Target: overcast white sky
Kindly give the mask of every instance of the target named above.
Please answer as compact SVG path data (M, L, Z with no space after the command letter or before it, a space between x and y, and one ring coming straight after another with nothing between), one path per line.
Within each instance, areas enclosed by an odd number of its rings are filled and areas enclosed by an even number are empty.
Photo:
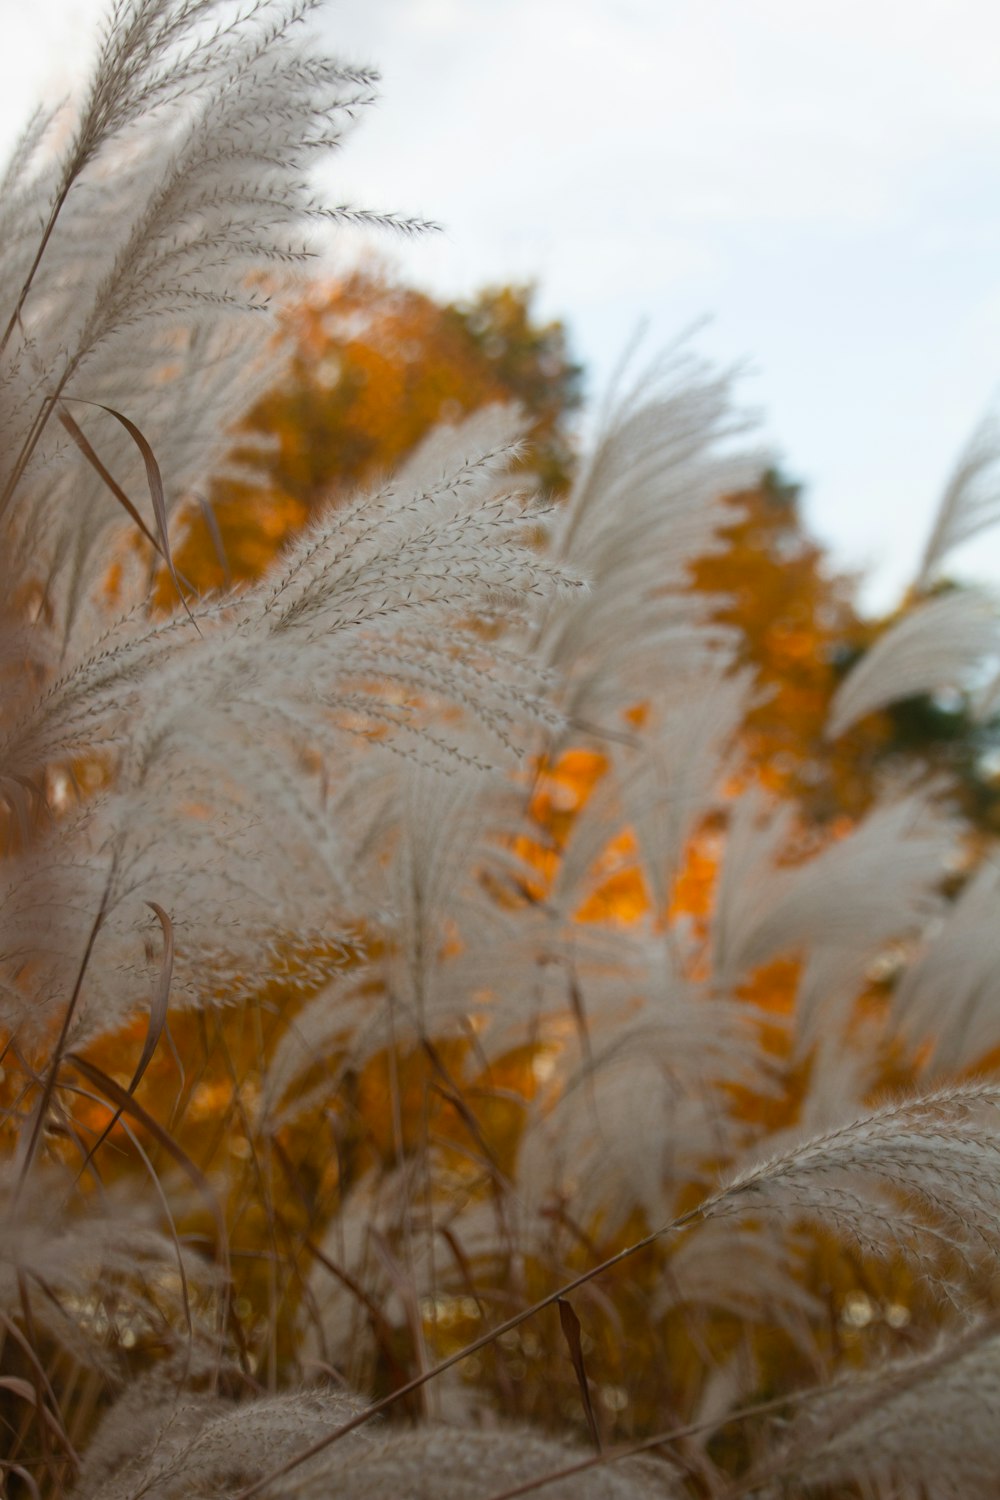
M806 482L806 516L841 564L870 570L869 600L887 604L915 561L934 502L969 431L1000 390L1000 7L984 0L330 0L323 22L337 50L383 70L383 96L338 160L328 191L338 199L426 215L447 225L443 236L409 245L383 241L373 249L417 283L454 296L490 281L538 279L543 312L566 318L595 396L640 320L649 322L649 353L707 314L694 346L713 359L750 366L741 388L789 474ZM65 92L87 59L96 0L0 0L7 46L0 103L0 137L7 139L40 90ZM970 569L1000 581L1000 541L963 558Z

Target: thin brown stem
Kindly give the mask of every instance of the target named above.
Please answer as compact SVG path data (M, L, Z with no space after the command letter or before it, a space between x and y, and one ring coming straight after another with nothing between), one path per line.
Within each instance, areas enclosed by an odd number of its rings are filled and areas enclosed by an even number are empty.
M28 1142L24 1152L17 1183L16 1194L21 1192L36 1154L64 1055L70 1030L98 934L107 913L108 904L116 867L112 864L98 910L91 927L78 970L74 986L64 1017L43 1085L42 1094L36 1109Z
M71 170L56 199L42 235L33 261L0 343L0 356L4 353L14 330L20 320L23 308L31 289L37 271L46 250L57 221L77 174Z
M68 366L61 377L54 391L47 396L33 422L2 493L0 497L0 518L4 514L31 459L72 372L72 367Z

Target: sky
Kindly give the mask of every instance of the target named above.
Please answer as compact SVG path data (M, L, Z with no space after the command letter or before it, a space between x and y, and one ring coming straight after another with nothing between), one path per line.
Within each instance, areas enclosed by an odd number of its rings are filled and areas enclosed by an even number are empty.
M540 313L565 319L594 403L640 325L648 358L690 328L692 350L740 372L736 397L760 417L760 435L788 477L802 482L805 516L840 568L862 572L868 606L887 608L912 574L940 492L972 429L1000 398L1000 9L986 0L523 0L328 0L320 23L335 51L382 71L382 96L322 178L330 199L433 218L444 230L416 241L349 239L338 253L385 261L413 283L452 298L489 283L535 280ZM36 97L69 92L89 56L98 0L31 0L0 0L8 43L0 103L0 143L9 140ZM959 571L1000 583L1000 538L988 538L955 557Z

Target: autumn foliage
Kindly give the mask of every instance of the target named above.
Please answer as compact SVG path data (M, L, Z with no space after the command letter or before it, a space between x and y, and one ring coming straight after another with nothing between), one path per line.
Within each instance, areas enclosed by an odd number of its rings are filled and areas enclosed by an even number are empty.
M564 326L533 319L531 287L489 288L467 303L443 303L378 274L359 270L339 281L319 285L281 315L269 358L284 373L244 417L231 457L234 470L248 469L247 479L214 480L208 506L192 506L188 519L190 532L179 553L179 568L201 592L229 580L257 577L285 543L322 505L347 497L393 471L438 423L455 424L471 413L495 404L516 404L524 410L532 476L548 490L561 495L568 487L573 461L572 417L581 400L581 368L570 358Z

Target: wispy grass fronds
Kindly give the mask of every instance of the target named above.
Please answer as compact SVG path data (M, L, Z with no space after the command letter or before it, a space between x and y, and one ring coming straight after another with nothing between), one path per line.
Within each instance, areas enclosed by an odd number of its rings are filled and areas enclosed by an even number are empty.
M901 699L944 689L968 688L984 661L994 657L1000 645L1000 619L995 601L978 589L966 588L927 600L903 616L892 628L883 634L847 677L833 700L827 731L832 738L844 732L864 716Z
M16 159L10 186L20 207L47 196L48 204L30 262L27 248L11 268L0 369L4 399L2 511L33 509L67 453L65 436L52 420L71 397L129 409L128 416L143 429L157 392L139 393L148 382L150 330L214 324L228 310L254 310L267 304L264 271L272 290L315 254L310 227L351 216L350 209L326 209L311 196L306 173L316 153L336 146L350 122L373 98L374 73L343 67L314 47L302 22L317 8L312 0L266 0L242 9L226 0L127 0L112 15L72 137L38 180L32 174L34 136ZM424 227L389 215L383 221L408 230Z
M498 425L493 416L482 435L466 432L438 454L443 467L432 485L413 494L403 477L379 496L322 519L263 582L229 601L206 604L153 626L136 616L111 629L82 660L66 663L8 728L6 762L19 775L84 754L108 753L115 771L111 791L88 802L73 842L62 825L8 871L7 909L21 933L21 953L80 953L90 913L104 903L97 966L78 1010L87 1034L116 1025L148 985L141 955L149 928L142 903L168 904L181 937L174 995L201 1004L215 993L246 994L238 976L265 963L286 934L318 933L347 903L341 873L350 864L352 825L332 822L320 804L324 785L347 795L337 764L352 736L396 745L418 761L486 766L557 718L528 662L508 653L473 696L470 671L489 660L488 643L463 621L501 597L507 610L524 609L576 580L528 546L522 502L504 491L500 466L509 450L509 419L500 420L504 440L469 458ZM39 1024L67 998L72 967L59 987L48 979ZM90 898L58 896L57 886L72 886L80 865ZM35 911L35 939L22 921L29 906ZM53 889L45 903L38 896L46 880Z
M114 1346L200 1350L192 1363L202 1363L213 1345L212 1312L220 1286L214 1269L160 1225L155 1203L131 1204L123 1191L108 1193L99 1203L80 1203L72 1174L50 1167L23 1183L9 1163L1 1186L3 1214L0 1232L0 1307L15 1310L75 1360L112 1376L115 1368ZM67 1115L63 1117L66 1132L74 1128Z
M715 502L721 494L743 488L761 468L761 460L728 443L740 428L732 413L730 383L680 355L642 381L607 414L605 427L553 530L553 551L590 581L592 594L549 615L541 640L542 657L565 676L569 692L568 714L582 726L618 727L618 714L647 697L652 682L665 678L674 683L709 668L717 635L706 626L705 612L687 588L687 565L710 547L725 518Z
M990 415L975 429L946 486L925 547L915 582L917 588L930 588L940 575L942 563L954 549L994 526L1000 519L1000 487L998 483L997 464L1000 453L996 418Z
M959 830L951 817L914 795L876 808L855 829L810 860L788 867L788 846L793 845L791 809L768 803L751 792L735 806L724 858L714 922L715 970L724 988L736 984L742 975L782 953L806 957L798 999L798 1022L802 1045L813 1045L820 1025L832 1030L861 987L867 966L892 941L911 937L942 909L941 882Z
M635 955L640 961L602 984L578 975L588 1045L582 1059L576 1048L565 1050L556 1094L543 1095L527 1132L518 1183L530 1202L570 1204L581 1222L600 1221L604 1233L611 1233L639 1209L651 1226L671 1216L681 1191L700 1179L707 1188L713 1179L707 1163L737 1152L741 1126L720 1107L726 1088L757 1078L759 1065L752 1011L701 991L670 972L669 955L662 944L651 941Z
M703 1209L708 1215L779 1214L788 1219L806 1218L829 1226L857 1244L865 1255L954 1254L972 1265L994 1263L998 1250L995 1227L1000 1209L1000 1141L996 1116L1000 1093L992 1082L949 1087L897 1101L795 1145L734 1176Z
M803 1407L775 1452L739 1492L772 1496L786 1493L790 1479L799 1493L828 1492L828 1486L863 1486L866 1493L885 1495L928 1493L947 1498L995 1494L1000 1472L995 1434L1000 1405L1000 1354L994 1317L939 1339L932 1348L912 1357L844 1377Z
M359 1403L338 1391L306 1391L236 1403L207 1395L184 1397L168 1380L155 1378L136 1381L110 1410L91 1445L73 1500L190 1500L193 1496L231 1495L270 1468L334 1430L359 1409ZM371 1442L365 1430L346 1441L340 1452L347 1456L366 1451ZM306 1463L298 1474L297 1484L309 1483L318 1465Z
M434 1494L444 1500L491 1500L570 1465L576 1455L557 1443L516 1428L484 1433L440 1427L390 1436L358 1453L339 1455L335 1449L323 1472L305 1483L294 1475L262 1492L279 1500L324 1500L332 1493L346 1500L376 1500L388 1494L430 1494L427 1484L433 1475ZM666 1487L659 1465L651 1474L641 1462L633 1462L547 1482L539 1492L556 1500L646 1500L680 1493L673 1486Z

